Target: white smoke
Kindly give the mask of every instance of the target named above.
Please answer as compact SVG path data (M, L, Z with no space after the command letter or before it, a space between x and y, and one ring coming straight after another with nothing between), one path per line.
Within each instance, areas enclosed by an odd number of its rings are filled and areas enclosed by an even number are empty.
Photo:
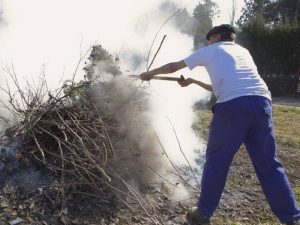
M55 88L62 76L69 79L73 74L80 58L91 45L97 42L114 55L120 58L122 72L126 74L137 74L146 70L146 59L153 40L159 28L171 15L155 13L161 0L146 1L142 0L111 1L97 0L76 1L68 0L63 1L53 0L49 1L29 0L25 1L9 0L4 1L4 15L7 19L8 25L2 28L0 38L0 63L4 67L13 63L17 74L20 78L24 77L35 80L40 74L40 68L44 64L47 81L50 88ZM173 82L159 81L151 81L151 86L149 90L152 111L148 113L153 122L153 126L161 140L164 147L171 159L179 165L183 166L187 163L181 152L181 149L193 167L198 167L194 160L197 155L196 150L203 150L203 145L196 136L191 128L194 118L192 107L196 101L207 98L208 93L200 88L195 86L184 88ZM152 69L168 62L181 60L192 52L193 44L193 38L179 32L176 28L167 23L159 32L152 49L150 61L153 57L155 52L159 45L163 35L167 35L166 39L153 64ZM178 76L182 74L186 77L192 77L209 82L208 77L205 70L198 69L193 71L183 70L171 76ZM176 1L190 10L196 5L197 1L189 1L188 5L184 1ZM84 72L80 70L76 79L81 79ZM0 73L1 81L6 75L2 70ZM141 145L148 146L149 142L140 141ZM83 61L78 68L84 68ZM174 132L173 126L176 132L179 144ZM153 133L148 135L153 137Z
M183 180L173 176L169 171L178 172L179 166L173 167L174 158L166 158L169 154L160 144L162 137L159 137L153 126L153 113L154 111L149 103L151 94L151 90L147 90L140 87L126 76L114 75L112 68L118 66L102 47L98 46L93 48L91 60L87 67L87 71L91 71L90 78L93 78L93 75L101 79L102 73L106 76L110 75L110 79L105 78L105 82L101 82L90 90L90 96L96 103L97 108L104 117L112 121L117 121L111 125L117 128L118 135L111 137L115 147L116 157L111 163L111 168L114 168L123 179L137 190L143 193L151 187L163 188L163 191L168 191L168 193L178 193L170 190L180 191L181 195L177 200L179 200L188 194L183 195L183 188L178 188L178 184L183 183ZM102 66L108 61L111 67ZM163 183L165 187L160 187Z
M141 14L157 7L161 0L146 1L138 0L127 0L123 1L117 0L94 0L78 1L66 0L62 1L56 0L49 0L45 1L33 0L22 1L14 0L3 0L3 12L7 22L7 26L1 27L0 44L1 49L0 56L0 63L5 66L13 62L20 76L33 77L39 76L41 66L45 64L46 71L50 85L54 86L57 85L57 80L63 73L67 77L73 73L80 56L80 51L84 51L95 42L103 45L113 53L119 52L123 45L134 33L132 25L135 24ZM145 41L143 47L149 47ZM5 76L2 72L0 76Z
M195 166L194 162L196 150L202 150L204 146L199 141L191 127L194 120L194 112L191 110L195 102L209 97L208 92L196 86L190 86L186 88L181 88L176 82L160 81L153 80L150 83L152 110L152 119L154 126L162 140L162 141L170 156L173 160L182 165L187 163L179 148L179 143L173 130L173 126L180 142L181 147L191 164ZM164 35L166 35L166 39L154 61L152 68L157 67L169 62L182 60L191 53L193 46L193 38L180 32L170 23L165 24L159 32L157 32L160 27L172 14L157 17L157 12L150 12L143 15L137 25L142 31L136 33L134 45L123 47L124 56L124 60L130 60L125 64L128 66L129 74L146 71L147 68L146 61L153 38L157 33L157 37L153 46L148 65L149 65ZM207 74L204 69L198 69L190 72L187 68L171 75L178 77L183 74L186 77L191 77L209 82ZM148 43L148 47L142 47L142 43ZM137 66L138 59L142 59L142 63ZM133 54L137 60L132 61ZM149 86L146 81L145 87ZM128 54L132 51L132 55ZM123 56L121 52L120 56Z

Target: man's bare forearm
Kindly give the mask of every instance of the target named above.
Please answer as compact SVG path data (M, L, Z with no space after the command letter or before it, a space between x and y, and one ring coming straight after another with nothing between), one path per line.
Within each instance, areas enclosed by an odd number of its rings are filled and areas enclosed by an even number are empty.
M212 85L208 84L202 82L191 78L186 78L188 79L179 80L178 82L180 86L185 87L189 86L191 84L195 84L209 91L212 91Z
M154 75L162 74L166 74L173 73L179 70L180 69L182 69L183 67L182 65L182 68L181 67L181 65L178 65L178 62L172 62L174 63L169 63L153 70L149 72L151 72Z
M212 89L212 85L204 83L200 81L196 80L194 80L194 84L196 84L201 87L207 90L212 92L213 90Z
M177 71L186 67L186 65L184 61L183 60L181 61L169 63L157 68L144 73L140 74L140 78L144 80L149 80L154 76L160 74L168 74L173 73Z

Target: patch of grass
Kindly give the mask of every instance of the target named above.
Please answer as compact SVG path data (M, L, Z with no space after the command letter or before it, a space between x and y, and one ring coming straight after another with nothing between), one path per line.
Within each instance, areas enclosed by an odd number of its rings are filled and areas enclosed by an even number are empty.
M274 119L275 133L277 142L278 142L285 145L296 148L300 148L300 107L286 106L282 106L276 105L274 106L273 107L273 113Z
M279 143L292 147L296 148L300 148L300 107L289 106L285 106L273 105L273 120L275 129L276 141ZM212 114L210 110L198 110L197 113L197 118L194 124L194 129L201 132L205 138L208 136L209 125L212 117Z
M216 224L223 225L242 225L242 223L235 221L216 221Z
M205 137L208 137L209 127L210 122L212 118L212 112L210 110L206 109L202 109L198 111L197 110L196 120L193 125L193 128L199 132Z
M298 203L299 206L300 204L300 187L296 187L295 189L294 187L294 192L296 199Z
M219 218L216 219L212 221L214 222L211 224L226 225L247 225L245 224L251 225L249 224L254 225L254 224L257 225L277 225L279 224L275 222L265 221L255 222L251 221L247 222L240 222L232 220L223 220Z

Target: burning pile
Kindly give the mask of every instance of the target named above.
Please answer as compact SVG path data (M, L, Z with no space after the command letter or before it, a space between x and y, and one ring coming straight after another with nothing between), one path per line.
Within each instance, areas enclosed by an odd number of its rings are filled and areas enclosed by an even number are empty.
M17 87L17 92L20 96L20 100L16 100L16 97L8 91L9 98L9 102L12 107L12 116L20 121L11 128L6 131L6 135L10 140L21 137L23 149L17 153L18 157L29 162L31 157L41 162L62 176L61 179L63 182L65 176L76 176L80 180L92 185L102 182L109 182L112 180L105 170L109 161L115 157L114 147L111 141L111 136L117 133L114 127L114 121L110 118L103 118L97 108L90 92L91 88L102 84L90 79L76 83L73 81L67 81L60 90L54 94L45 89L46 85L44 81L36 91L29 88L27 93L22 92L15 75L11 73L14 82Z
M48 92L44 79L37 89L28 87L25 93L20 86L14 72L9 72L17 89L18 101L15 94L7 91L9 98L11 116L16 123L6 131L2 137L3 143L7 140L12 141L21 139L20 149L17 153L17 157L27 164L36 163L44 165L59 178L60 203L65 204L64 199L66 188L70 183L88 186L95 190L102 191L104 186L110 188L120 200L130 207L128 201L134 202L154 222L149 211L155 208L139 194L144 190L143 184L150 183L160 175L158 170L153 168L160 168L164 162L160 153L156 152L159 147L159 141L149 122L147 94L144 90L133 85L131 81L122 75L118 67L118 59L114 59L109 53L100 46L94 46L89 58L90 62L84 69L86 73L85 80L78 82L73 80L65 82L62 88L53 93Z

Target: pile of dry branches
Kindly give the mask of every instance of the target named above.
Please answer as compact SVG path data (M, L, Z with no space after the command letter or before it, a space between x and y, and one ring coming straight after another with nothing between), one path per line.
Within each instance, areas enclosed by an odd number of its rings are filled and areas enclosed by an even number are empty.
M7 90L9 105L5 104L15 122L14 126L6 130L5 135L10 141L16 138L22 137L23 142L22 144L23 148L17 153L18 157L28 161L33 157L44 164L52 170L56 171L61 177L62 186L65 179L65 175L76 177L87 184L93 185L97 187L96 183L111 181L110 177L105 171L108 161L115 157L114 148L109 137L115 132L110 125L112 121L106 121L98 114L92 101L87 101L85 93L91 82L86 81L77 83L66 84L54 95L44 88L46 87L44 80L38 88L38 92L31 88L27 88L27 92L22 90L19 84L15 73L10 71L11 77L18 91L14 94Z
M22 139L21 147L17 154L20 160L30 163L37 161L52 171L59 179L60 203L65 204L66 187L73 183L92 187L92 190L103 190L103 186L108 187L116 193L116 197L131 208L131 204L126 203L128 199L152 220L155 224L158 220L153 218L155 207L141 196L140 192L131 186L120 172L124 169L124 164L119 164L120 168L114 167L119 163L116 159L121 154L115 150L115 140L119 140L124 133L120 132L119 122L116 117L106 112L105 104L110 102L104 97L102 101L103 105L94 99L93 90L103 87L105 94L109 95L109 87L106 82L100 82L98 76L102 74L114 77L121 75L118 67L111 55L99 46L94 46L90 56L91 63L84 68L86 73L85 80L77 82L67 81L56 91L49 91L44 77L36 87L28 82L26 87L21 87L13 68L6 70L10 76L16 90L14 91L8 86L5 90L9 100L1 104L9 111L10 119L6 117L0 117L0 121L8 127L1 137L1 143ZM139 104L143 101L127 103L127 99L119 100L119 105L130 104ZM7 125L8 121L13 121L13 126ZM146 97L136 93L141 98ZM130 155L125 152L126 156Z
M57 176L59 183L58 191L60 196L59 202L62 203L62 211L64 207L67 187L72 183L92 187L92 190L103 190L103 187L109 187L113 192L118 193L117 197L126 204L125 198L135 202L151 218L146 208L152 208L122 177L118 172L118 168L111 168L112 162L117 158L112 139L119 139L118 122L113 116L109 116L105 113L101 114L105 109L95 102L91 93L92 88L100 88L103 83L94 78L100 72L113 76L121 75L111 56L99 46L93 48L90 58L91 64L84 69L87 73L84 80L79 82L67 81L58 90L50 92L44 76L36 87L28 82L25 87L21 86L13 67L6 69L13 83L13 89L10 84L4 90L8 97L7 101L2 101L2 105L8 112L10 118L2 116L0 119L1 125L8 128L1 135L2 145L9 141L22 140L16 156L20 160L29 164L36 162L45 166ZM103 66L103 71L95 71L100 68L94 65L100 62Z

